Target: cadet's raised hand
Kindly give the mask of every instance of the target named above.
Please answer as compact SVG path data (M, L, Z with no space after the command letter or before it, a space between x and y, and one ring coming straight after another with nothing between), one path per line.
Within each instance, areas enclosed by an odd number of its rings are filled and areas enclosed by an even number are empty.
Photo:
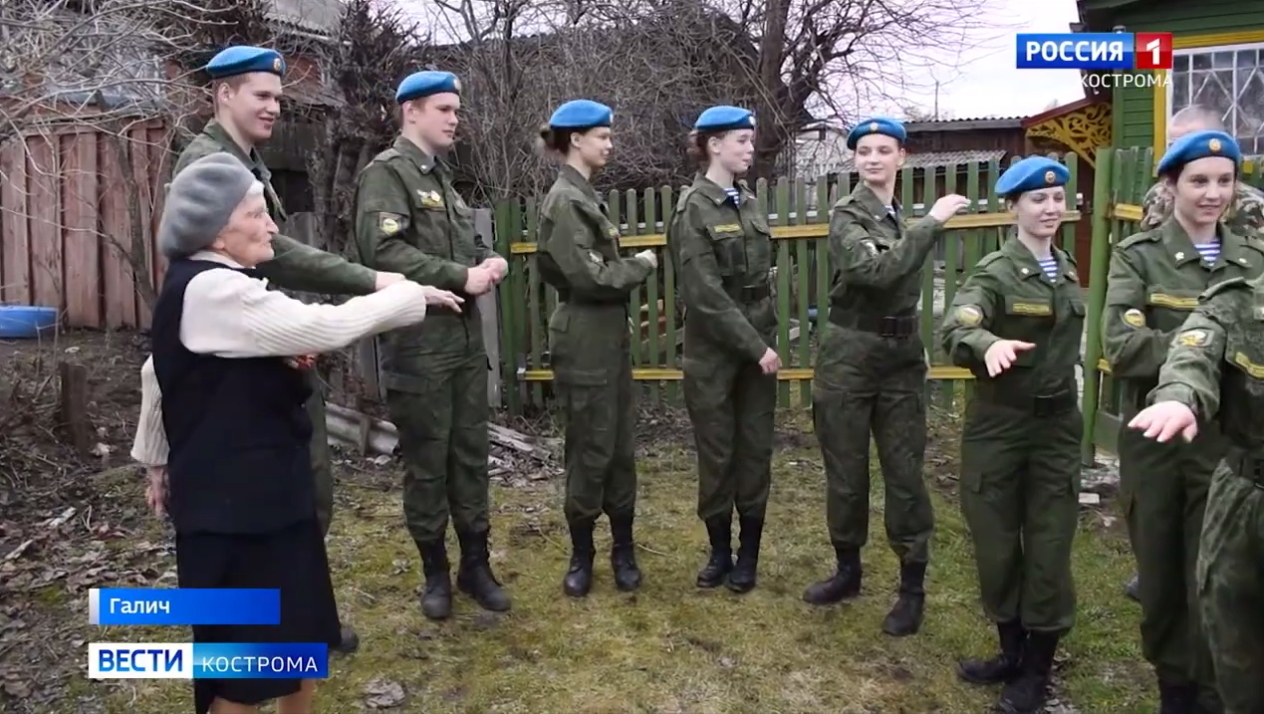
M1018 353L1030 350L1036 346L1032 343L1015 340L1001 340L990 346L985 354L985 362L990 377L994 377L1008 369L1016 362Z
M424 293L426 302L428 306L435 306L444 307L459 313L461 312L461 306L464 301L461 297L449 291L436 288L432 286L422 286Z
M1187 442L1191 442L1197 435L1198 429L1196 416L1188 406L1179 402L1167 401L1157 403L1140 411L1128 424L1129 428L1143 431L1143 436L1165 444L1178 434Z
M957 213L970 205L970 199L960 195L954 194L949 194L937 200L930 209L929 215L941 222L945 222Z
M401 282L406 279L404 275L397 273L379 271L376 273L375 286L375 291L380 291L393 284Z
M639 259L645 262L653 269L657 268L658 263L656 253L651 249L646 249L636 254L634 258Z
M759 366L763 374L767 375L778 372L782 365L781 359L776 351L769 347L759 362Z
M488 291L493 283L493 274L485 264L467 269L467 280L464 287L464 292L471 296L478 296Z

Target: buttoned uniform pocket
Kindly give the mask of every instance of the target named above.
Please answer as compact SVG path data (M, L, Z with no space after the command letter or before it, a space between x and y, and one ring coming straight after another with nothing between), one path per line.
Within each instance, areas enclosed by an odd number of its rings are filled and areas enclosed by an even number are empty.
M1004 299L1002 322L992 331L1003 339L1024 341L1035 344L1038 348L1017 352L1014 367L1030 367L1037 363L1041 345L1046 342L1055 322L1053 299L1048 296L1006 295Z
M435 256L450 257L452 249L449 233L449 222L448 207L440 190L412 187L409 194L412 211L412 221L414 228L412 235L414 245L422 251Z
M740 223L733 222L708 225L706 231L712 243L712 248L715 255L720 275L727 278L747 273L744 232Z

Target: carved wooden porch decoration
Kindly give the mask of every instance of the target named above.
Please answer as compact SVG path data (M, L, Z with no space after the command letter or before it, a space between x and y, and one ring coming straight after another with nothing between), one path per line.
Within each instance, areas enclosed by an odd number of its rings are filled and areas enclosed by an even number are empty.
M1091 102L1087 100L1081 100L1028 118L1023 122L1026 138L1031 139L1039 138L1056 141L1082 158L1091 166L1095 166L1095 153L1097 146L1110 146L1112 138L1112 118L1111 105L1106 102Z

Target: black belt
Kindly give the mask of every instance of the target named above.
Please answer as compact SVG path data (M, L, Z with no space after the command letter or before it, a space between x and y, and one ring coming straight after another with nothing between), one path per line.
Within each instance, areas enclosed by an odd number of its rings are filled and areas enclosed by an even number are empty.
M771 296L771 290L769 285L765 285L752 287L743 287L737 290L736 300L743 303L754 303L759 302Z
M1078 401L1076 391L1069 389L1045 395L1015 395L993 385L987 387L979 386L978 395L988 402L1012 408L1039 417L1050 417L1067 413L1075 409Z
M628 306L626 299L622 300L587 300L577 299L572 296L569 291L558 290L558 299L559 303L565 304L591 306L609 306L620 305L624 307Z
M895 338L906 338L917 334L919 330L919 320L917 314L905 315L886 316L864 315L848 315L841 310L831 307L829 314L829 321L837 326L876 334L882 337Z
M1226 464L1234 474L1251 482L1258 488L1264 489L1264 457L1244 452L1228 456L1225 460Z

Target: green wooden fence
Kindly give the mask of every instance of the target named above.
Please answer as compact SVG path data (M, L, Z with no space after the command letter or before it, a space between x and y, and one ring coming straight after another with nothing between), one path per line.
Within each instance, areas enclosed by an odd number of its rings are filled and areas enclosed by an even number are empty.
M1068 211L1060 243L1073 252L1076 223L1091 219L1092 231L1085 358L1083 459L1092 464L1097 447L1114 448L1120 421L1120 392L1102 355L1101 326L1111 246L1137 231L1145 193L1154 182L1154 149L1100 147L1097 152L1090 214L1081 212L1075 155L1050 155L1069 167ZM827 235L828 206L851 190L847 175L834 180L758 182L756 189L761 208L768 214L776 246L776 302L780 320L778 348L785 366L780 375L780 405L809 404L814 346L811 337L816 306L826 307L830 276L823 238ZM970 393L972 374L947 364L937 348L935 308L950 303L963 278L983 255L997 248L1012 220L992 188L1002 165L996 162L903 169L898 188L901 201L911 219L918 217L942 194L956 192L973 199L970 212L949 221L950 232L924 267L921 318L922 337L934 356L929 378L936 381L937 402L951 408ZM511 256L510 278L500 292L502 369L509 409L516 414L529 406L545 406L552 373L548 368L547 321L556 304L556 292L541 281L536 262L537 199L496 207L497 251ZM630 298L630 308L639 318L639 339L633 342L634 377L645 385L648 398L680 403L680 331L673 268L660 249L665 246L663 218L673 207L679 189L665 187L650 191L612 191L607 196L610 219L622 228L621 246L631 252L654 247L660 253L660 271ZM1255 187L1264 185L1264 162L1247 162L1242 179Z
M826 307L830 278L825 242L830 204L853 189L846 175L834 179L759 181L755 188L761 208L769 217L775 243L775 298L781 323L777 348L782 358L779 401L782 406L810 403L815 307ZM921 325L924 342L936 352L934 305L950 303L962 279L982 256L995 249L1013 220L992 188L1003 164L996 161L902 169L897 192L911 220L921 216L943 193L959 193L973 200L968 213L952 219L940 249L929 257L923 275ZM548 367L548 318L556 304L556 292L542 281L537 265L536 240L539 199L497 206L497 251L511 256L509 276L500 293L502 373L505 377L507 407L515 414L528 406L544 406L552 374ZM621 228L621 247L631 252L653 247L659 255L659 271L630 297L631 314L638 317L640 339L633 340L634 377L645 385L646 398L680 403L680 324L676 307L676 277L666 252L663 219L673 210L679 189L664 187L645 191L611 191L606 197L610 219ZM950 407L961 395L957 383L973 379L967 371L945 364L941 354L931 369L931 378L939 381L940 402ZM1050 155L1069 167L1068 210L1061 244L1073 251L1074 225L1082 219L1077 198L1077 159L1072 155Z

